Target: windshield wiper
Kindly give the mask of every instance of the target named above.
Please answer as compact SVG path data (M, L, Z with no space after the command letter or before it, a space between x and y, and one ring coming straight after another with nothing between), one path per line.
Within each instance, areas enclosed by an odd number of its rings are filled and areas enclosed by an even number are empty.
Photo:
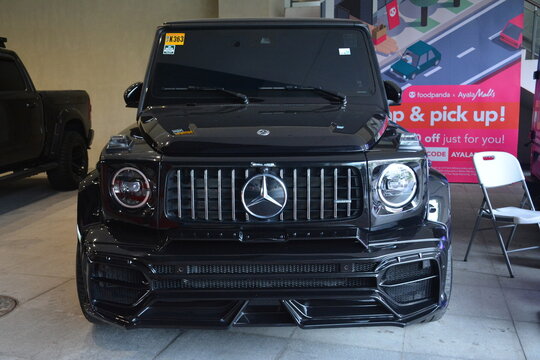
M187 87L165 87L160 89L163 91L216 91L236 97L242 100L243 104L249 104L249 98L244 94L225 89L225 88L202 87L198 86L189 86Z
M321 94L325 97L328 97L339 100L342 105L347 105L347 97L344 95L324 89L320 88L310 87L305 87L294 85L286 85L288 86L266 87L260 87L259 90L293 90L306 91L310 91Z

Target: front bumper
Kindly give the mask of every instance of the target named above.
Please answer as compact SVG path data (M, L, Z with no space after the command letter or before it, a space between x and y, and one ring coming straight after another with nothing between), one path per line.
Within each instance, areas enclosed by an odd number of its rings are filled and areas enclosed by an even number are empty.
M371 233L368 248L353 239L298 241L274 244L243 244L238 242L198 241L172 241L160 248L142 247L127 245L114 237L105 225L95 225L81 236L81 263L84 286L90 300L92 315L107 322L127 327L197 327L226 328L232 326L248 326L297 325L304 328L371 325L393 325L402 326L415 322L428 321L441 316L447 306L450 288L451 266L450 243L446 226L435 222L426 222L422 224L386 232Z

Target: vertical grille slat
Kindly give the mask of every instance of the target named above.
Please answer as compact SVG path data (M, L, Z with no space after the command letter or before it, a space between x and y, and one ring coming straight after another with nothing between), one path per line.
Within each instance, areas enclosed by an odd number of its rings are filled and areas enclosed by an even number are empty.
M208 171L206 168L204 171L204 214L205 220L208 220L209 209L208 208Z
M351 215L351 190L352 172L350 168L348 169L347 170L347 217L350 217Z
M338 169L336 168L334 168L333 183L334 194L333 201L334 199L333 213L333 217L336 218L338 217Z
M236 199L235 192L235 169L232 169L231 172L231 215L232 221L236 221L236 217L235 200Z
M308 168L306 174L306 188L307 192L306 199L307 215L306 213L307 220L311 220L311 169Z
M324 176L324 168L321 168L320 173L320 218L323 219L324 219L324 207L325 199Z
M177 212L178 218L182 219L182 186L181 182L182 178L182 173L180 169L176 172L177 178L177 207L178 211Z
M294 169L293 172L293 220L297 221L297 169Z
M279 173L280 175L280 177L283 181L284 177L284 170L282 169L280 169ZM284 214L282 211L279 216L280 220L283 221L284 219Z
M191 194L191 215L192 219L195 219L196 217L195 198L195 180L194 171L193 168L190 172L190 176Z
M220 168L218 171L218 220L221 221L223 220L222 211L222 173Z
M249 169L246 169L245 172L245 176L246 182L249 177ZM246 221L249 221L249 215L246 211L245 213L245 217ZM248 204L245 205L248 206Z
M330 221L356 217L362 214L364 204L362 183L359 170L353 167L327 166L256 168L238 167L234 168L206 166L202 167L175 167L167 174L166 183L164 209L168 217L180 221L194 222L253 223L262 221L269 222ZM281 179L285 185L287 192L287 200L284 210L273 218L262 220L248 213L242 204L241 191L247 180L259 174L267 173Z

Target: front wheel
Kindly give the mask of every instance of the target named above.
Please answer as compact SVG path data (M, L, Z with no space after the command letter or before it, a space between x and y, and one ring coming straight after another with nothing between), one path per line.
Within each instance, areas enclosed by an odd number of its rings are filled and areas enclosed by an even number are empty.
M64 136L60 149L58 160L59 166L47 172L49 181L52 187L59 190L72 190L77 189L80 181L87 175L88 167L88 156L86 143L84 139L79 133L71 131L67 131Z

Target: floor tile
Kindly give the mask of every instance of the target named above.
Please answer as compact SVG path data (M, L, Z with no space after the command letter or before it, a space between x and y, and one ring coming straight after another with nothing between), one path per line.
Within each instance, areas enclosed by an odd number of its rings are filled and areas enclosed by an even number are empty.
M399 327L389 326L385 327L340 328L328 329L311 329L307 330L297 329L294 333L292 338L319 343L326 343L350 345L366 348L371 348L395 351L401 351L403 346L404 333L404 329Z
M5 355L9 357L28 357L34 360L42 360L59 359L63 360L92 359L148 359L155 356L181 332L178 330L161 330L157 329L127 330L106 325L95 326L86 321L81 314L77 315L57 309L52 311L48 308L40 309L28 308L23 305L0 319L0 348Z
M540 322L540 291L503 288L504 295L514 321L535 322Z
M345 360L350 359L358 359L395 360L401 359L400 353L386 350L378 350L348 345L327 344L315 343L307 341L293 340L288 345L286 349L278 360L292 360L315 359L313 360L341 359Z
M265 336L285 338L290 338L295 330L297 326L281 326L277 327L239 327L231 328L229 331L233 332Z
M15 298L19 304L22 304L29 300L64 283L70 279L67 278L42 276L2 273L0 276L0 294L9 296Z
M413 325L405 329L404 352L418 352L440 356L446 356L451 355L459 358L474 359L499 359L503 360L524 359L524 355L522 350L512 322L507 320L503 320L479 317L461 316L447 314L440 320L432 323Z
M521 342L522 343L527 360L540 360L540 323L522 322L516 322L517 333Z
M260 360L269 359L274 359L283 352L287 344L287 340L279 338L245 334L224 331L196 330L190 330L183 334L170 345L158 356L156 360L178 359L187 360L212 359L233 359L237 360L248 359L255 359Z
M457 269L454 268L453 277L453 284L475 286L482 286L496 288L501 286L499 282L499 277L493 274L482 273ZM454 261L459 261L458 259Z
M486 317L511 320L511 318L501 287L492 288L483 286L454 284L452 290L451 299L447 313L454 315L466 315Z
M438 356L430 354L412 353L403 353L402 356L401 360L459 360L463 358L461 358L442 356Z

